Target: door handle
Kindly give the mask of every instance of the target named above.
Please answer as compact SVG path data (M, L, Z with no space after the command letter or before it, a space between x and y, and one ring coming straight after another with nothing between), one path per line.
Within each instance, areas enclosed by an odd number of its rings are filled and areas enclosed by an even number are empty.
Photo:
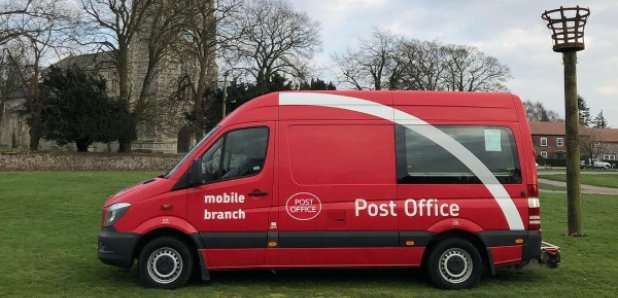
M253 191L248 193L249 196L260 197L267 196L268 194L268 192L264 192L259 190L253 190Z

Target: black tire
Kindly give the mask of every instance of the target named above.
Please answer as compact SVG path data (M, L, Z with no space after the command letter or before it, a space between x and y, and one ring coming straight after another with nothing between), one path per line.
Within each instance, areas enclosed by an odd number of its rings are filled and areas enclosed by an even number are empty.
M190 278L193 271L194 260L190 250L184 242L176 238L170 237L160 237L152 240L144 246L139 255L138 267L140 279L144 287L171 289L179 288L186 284Z
M468 241L458 238L448 238L438 243L430 252L427 264L427 269L431 279L437 287L444 289L462 289L475 287L480 281L483 269L482 259L476 247Z

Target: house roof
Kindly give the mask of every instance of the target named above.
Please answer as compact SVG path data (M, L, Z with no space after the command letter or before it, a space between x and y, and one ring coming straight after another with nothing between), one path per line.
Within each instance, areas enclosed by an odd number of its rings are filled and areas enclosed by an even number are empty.
M96 70L110 68L115 68L110 52L100 52L98 53L85 54L77 55L71 55L53 64L55 66L61 68L66 68L73 65L77 66L85 70Z
M593 139L597 140L601 142L608 142L617 143L618 141L618 129L606 128L605 129L599 128L585 128L584 130L584 134L589 136Z
M565 135L565 124L562 122L544 122L530 121L529 124L532 135Z
M531 133L532 135L553 136L565 136L565 123L561 122L541 122L531 121L529 122ZM601 142L611 142L618 143L618 129L610 128L595 128L580 126L580 135L590 136Z

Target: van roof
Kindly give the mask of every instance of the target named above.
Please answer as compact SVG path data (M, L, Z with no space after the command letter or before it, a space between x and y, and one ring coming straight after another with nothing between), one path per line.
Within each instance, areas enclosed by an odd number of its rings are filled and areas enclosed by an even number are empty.
M269 93L258 97L244 104L233 112L226 120L232 118L233 115L259 109L265 112L267 107L279 107L279 95L286 93L294 93L299 94L303 93L314 94L319 93L357 98L374 102L388 106L423 106L436 108L443 107L455 108L459 107L472 112L473 108L508 109L515 109L515 102L520 100L517 96L510 93L472 92L425 91L370 91L346 90L326 91L303 90L299 91L282 91Z

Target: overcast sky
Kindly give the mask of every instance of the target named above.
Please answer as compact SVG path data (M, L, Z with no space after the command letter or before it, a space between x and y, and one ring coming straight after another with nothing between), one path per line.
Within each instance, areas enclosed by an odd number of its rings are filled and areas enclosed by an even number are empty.
M322 31L323 51L316 56L315 62L320 70L320 77L331 81L336 70L330 57L332 53L358 45L358 39L368 36L374 27L386 30L411 38L422 40L437 40L447 43L474 45L487 54L495 57L510 67L513 78L508 81L509 90L525 100L540 101L547 107L564 116L563 71L561 54L553 52L549 31L540 16L546 10L557 8L561 5L590 7L591 13L585 31L586 50L578 52L578 92L588 101L593 117L602 109L611 127L618 127L618 0L596 1L504 0L499 1L481 0L435 0L431 1L411 0L327 0L297 1L291 0L291 4L298 10L306 12L312 19L321 23Z

